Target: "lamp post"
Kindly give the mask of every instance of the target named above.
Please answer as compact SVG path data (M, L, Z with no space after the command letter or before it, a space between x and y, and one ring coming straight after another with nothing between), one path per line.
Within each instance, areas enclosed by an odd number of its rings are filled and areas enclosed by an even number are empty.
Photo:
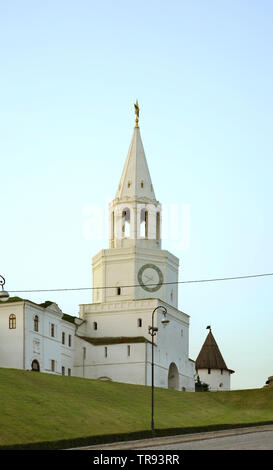
M5 280L5 279L1 274L0 277L0 285L2 286L2 290L0 292L0 301L4 302L8 300L9 296L9 293L8 292L4 290Z
M153 310L152 315L152 326L149 326L148 331L149 333L152 337L152 388L151 417L151 429L154 434L154 338L159 328L154 326L154 316L155 312L159 309L163 309L164 319L160 322L165 325L170 322L166 319L167 309L163 306L158 306Z

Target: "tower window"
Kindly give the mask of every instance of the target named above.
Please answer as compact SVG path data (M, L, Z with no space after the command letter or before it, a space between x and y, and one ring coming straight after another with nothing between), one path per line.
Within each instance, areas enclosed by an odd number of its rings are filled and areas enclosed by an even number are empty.
M156 240L160 240L160 212L157 212L156 215Z
M128 182L128 188L132 187L131 186L131 182L129 180Z
M122 211L122 235L125 239L126 238L130 237L130 209L126 208L126 209Z
M130 356L130 351L131 353L130 345L128 345L127 348L127 354L129 358Z
M141 181L141 188L144 188L144 181Z
M68 340L68 346L71 347L72 342L72 338L70 334L69 333Z
M211 374L211 369L209 367L208 372L208 374Z
M144 238L148 238L148 211L145 209L141 209L140 220L140 236Z
M115 237L115 215L113 210L112 212L112 217L111 232L111 239L114 239Z
M142 320L140 317L138 320L138 327L142 327Z
M97 322L93 322L93 329L96 330L97 330Z
M117 287L117 295L121 295L121 288L119 287Z
M37 332L39 331L39 319L38 315L35 315L34 320L34 331Z
M104 349L104 356L106 359L108 355L108 351L106 346Z
M55 337L55 325L53 324L51 324L51 337Z
M11 314L9 317L9 329L16 329L16 316L15 314Z
M65 342L65 332L62 332L62 343L64 346Z

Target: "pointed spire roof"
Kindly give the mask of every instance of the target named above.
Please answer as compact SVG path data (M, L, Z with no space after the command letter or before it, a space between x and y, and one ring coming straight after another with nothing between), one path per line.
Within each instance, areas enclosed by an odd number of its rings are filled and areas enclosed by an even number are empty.
M123 170L118 189L116 194L116 198L123 199L132 199L137 200L145 198L149 200L155 201L156 200L146 158L138 125L138 123L136 122L130 146Z
M210 326L209 328L210 330L205 341L197 358L195 362L196 370L201 369L219 369L228 370L231 374L235 371L228 369L228 368L224 360L214 337L211 331Z

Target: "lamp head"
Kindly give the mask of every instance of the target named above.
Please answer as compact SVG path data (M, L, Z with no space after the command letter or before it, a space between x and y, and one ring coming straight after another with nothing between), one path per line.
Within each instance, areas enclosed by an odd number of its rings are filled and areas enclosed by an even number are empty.
M0 277L0 285L2 286L2 290L0 292L0 301L4 302L8 300L9 296L9 293L8 292L4 290L5 280L5 279L1 274Z
M7 301L9 297L9 293L2 288L2 290L0 292L0 301L3 302Z

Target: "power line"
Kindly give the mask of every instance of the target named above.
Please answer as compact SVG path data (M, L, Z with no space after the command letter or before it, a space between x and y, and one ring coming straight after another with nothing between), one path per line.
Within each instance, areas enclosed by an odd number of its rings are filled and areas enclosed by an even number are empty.
M109 289L116 289L117 287L124 288L141 287L139 283L134 285L113 286L91 287L68 288L42 289L16 290L10 291L8 293L20 293L41 292L49 292L72 291L82 291L86 290ZM240 276L229 277L219 278L206 279L194 280L189 280L173 282L164 282L160 285L174 285L181 284L200 283L215 282L233 280L245 279L263 277L269 276L273 276L273 273L262 273L264 274L259 274ZM150 287L158 285L157 284L145 284L145 286Z

